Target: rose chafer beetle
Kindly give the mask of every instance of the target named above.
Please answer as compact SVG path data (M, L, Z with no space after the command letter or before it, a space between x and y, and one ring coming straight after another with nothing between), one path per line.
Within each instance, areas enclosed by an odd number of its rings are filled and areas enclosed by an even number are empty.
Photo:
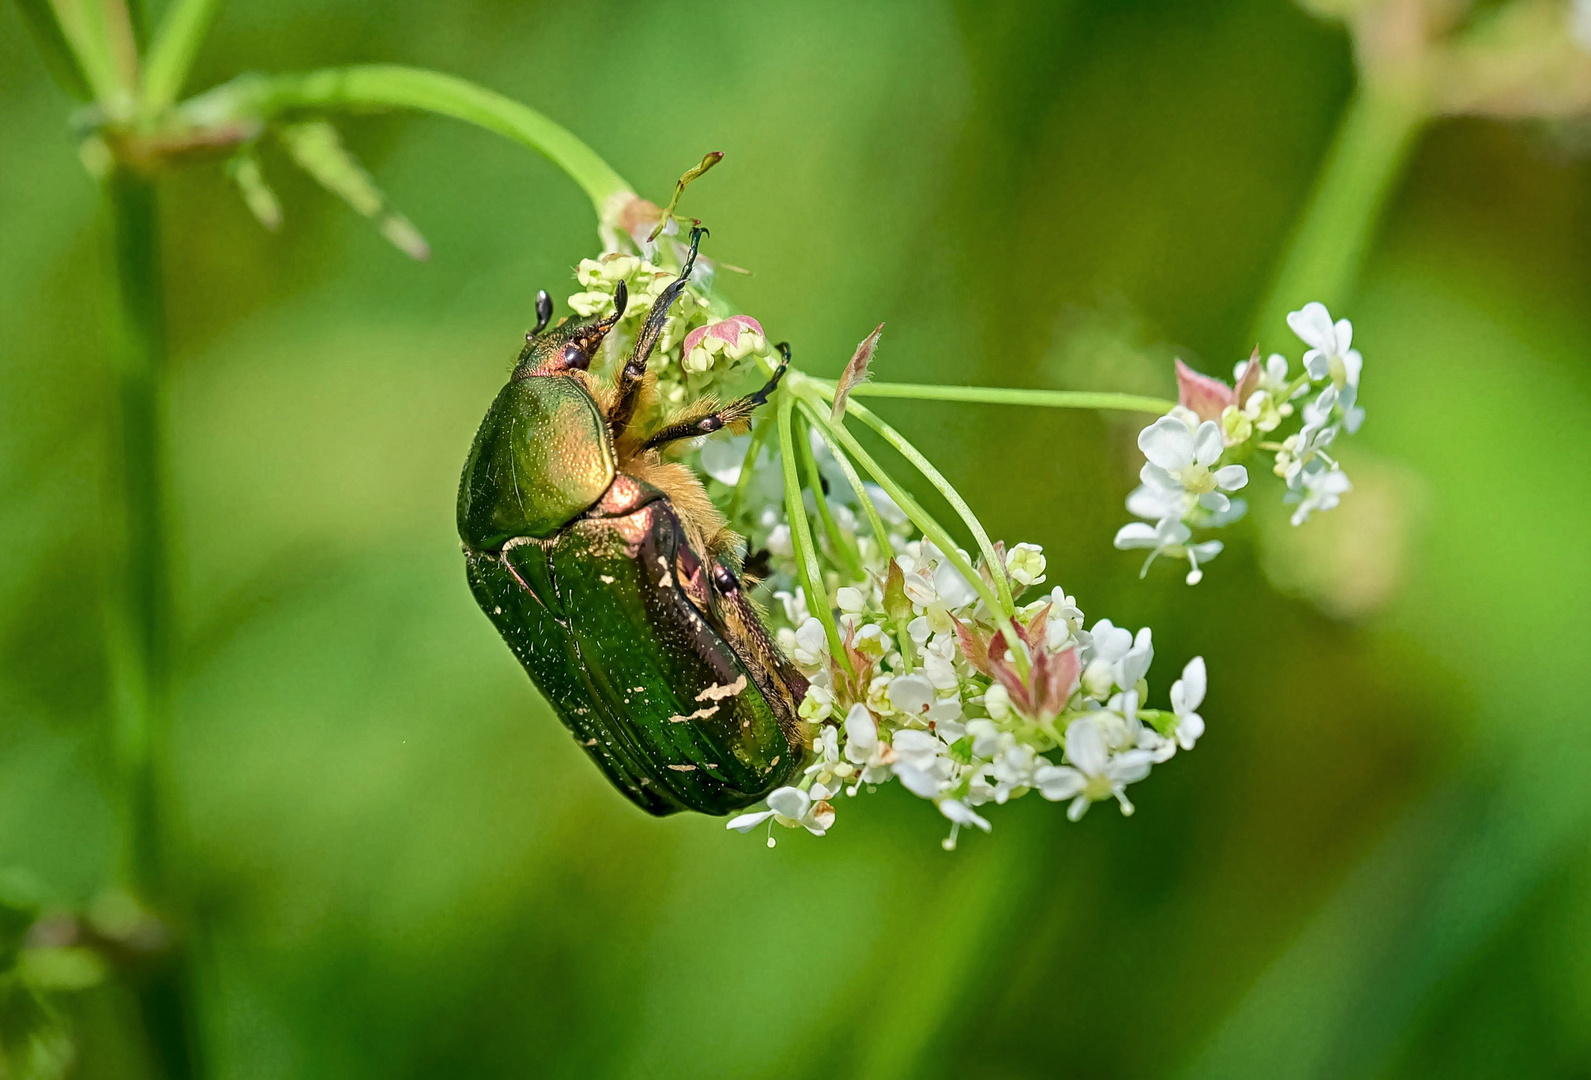
M626 310L627 290L619 283L612 316L548 328L553 306L545 291L537 295L537 320L510 378L483 419L464 469L457 512L470 586L478 602L574 737L617 787L646 811L661 816L685 809L721 815L755 802L786 781L799 765L804 744L797 711L808 683L777 650L745 590L736 554L738 542L690 469L659 456L664 444L742 424L773 392L789 361L788 349L765 387L724 406L704 400L646 432L636 430L653 387L646 370L671 306L689 279L704 230L695 230L681 275L659 295L639 331L629 358L611 381L589 370L599 347Z

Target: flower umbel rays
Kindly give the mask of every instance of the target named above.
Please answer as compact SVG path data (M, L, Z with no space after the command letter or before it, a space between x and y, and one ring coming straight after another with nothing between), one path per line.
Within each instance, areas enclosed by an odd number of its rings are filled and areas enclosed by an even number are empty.
M1194 540L1195 530L1221 527L1242 518L1247 504L1228 495L1248 484L1248 471L1240 462L1259 452L1274 454L1273 472L1288 485L1282 500L1298 506L1291 523L1302 526L1312 512L1332 509L1352 487L1330 450L1341 433L1355 434L1365 415L1357 400L1363 363L1361 353L1352 347L1353 326L1346 318L1333 321L1325 305L1313 301L1288 315L1288 324L1306 346L1299 375L1291 375L1288 358L1274 353L1261 363L1259 350L1236 365L1232 385L1176 362L1179 404L1140 432L1138 443L1147 460L1140 473L1141 485L1128 497L1127 508L1138 520L1121 527L1114 538L1116 548L1149 550L1143 573L1161 555L1188 560L1187 584L1202 581L1202 566L1223 549L1219 540ZM1291 421L1300 425L1288 435L1279 434ZM1292 402L1308 398L1300 410Z
M951 826L943 846L954 849L963 830L991 831L989 809L1034 792L1067 802L1074 821L1095 801L1113 798L1130 814L1127 786L1143 779L1165 747L1192 747L1201 722L1179 689L1170 712L1145 708L1154 653L1150 629L1131 631L1102 618L1088 628L1076 598L1057 585L1042 593L1052 568L1039 544L994 542L925 458L854 399L842 411L833 404L841 389L790 370L767 399L775 415L752 414L752 427L684 441L667 451L694 468L731 532L744 541L732 557L745 560L777 647L807 681L797 711L806 737L800 770L757 808L730 818L726 828L744 833L777 826L823 837L834 827L839 803L891 784L932 804ZM1149 427L1140 440L1148 459L1131 505L1155 523L1126 526L1116 542L1188 561L1190 581L1221 548L1219 540L1193 540L1190 524L1236 519L1245 507L1231 496L1249 480L1246 466L1226 459L1226 414L1267 393L1274 365L1245 372L1234 389L1206 379L1201 413L1181 407ZM767 380L772 366L763 325L734 312L693 275L664 326L653 357L660 409L692 408L707 397L721 403ZM652 299L677 276L676 241L667 221L657 233L613 232L616 249L582 262L571 306L585 317L611 315L620 283L632 297L609 341L616 361ZM849 436L856 425L867 425L939 489L975 541L967 551Z

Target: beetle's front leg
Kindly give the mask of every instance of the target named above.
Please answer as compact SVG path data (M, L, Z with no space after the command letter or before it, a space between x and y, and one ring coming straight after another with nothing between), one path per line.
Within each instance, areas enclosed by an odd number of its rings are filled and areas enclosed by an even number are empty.
M766 384L753 393L703 415L686 417L670 423L649 437L643 445L643 449L652 449L676 440L710 434L748 419L756 409L765 404L785 373L790 362L790 351L788 343L780 343L777 347L781 354L782 360Z
M610 431L615 439L626 430L634 414L650 356L661 336L671 305L686 286L693 269L701 240L708 231L699 227L692 230L689 252L678 278L667 286L654 303L638 335L630 357L621 371L616 383L616 402L609 416Z

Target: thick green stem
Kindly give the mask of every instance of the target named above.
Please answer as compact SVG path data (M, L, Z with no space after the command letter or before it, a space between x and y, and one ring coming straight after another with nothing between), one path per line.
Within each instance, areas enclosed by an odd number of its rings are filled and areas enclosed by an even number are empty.
M104 192L108 261L109 355L116 413L111 518L117 525L109 549L108 647L112 666L115 745L125 806L124 877L131 891L168 920L178 919L162 844L162 774L172 681L172 620L164 418L166 368L162 278L155 193L149 180L118 170L106 178ZM181 948L173 948L137 979L137 990L146 1032L163 1076L179 1080L198 1075L196 1041L192 1034L195 998L187 979L188 961Z
M158 846L157 803L153 763L158 760L169 702L171 651L171 603L167 547L165 457L163 424L164 364L163 306L154 189L148 181L119 170L105 181L110 256L111 364L115 382L118 434L114 513L120 524L120 547L112 577L111 647L116 698L116 742L131 812L127 851L129 879L146 895L157 891L162 876Z
M1287 340L1286 313L1316 299L1334 310L1348 301L1386 202L1403 171L1422 126L1431 115L1422 84L1414 76L1376 79L1365 76L1345 111L1304 216L1288 248L1272 288L1254 323L1252 339L1260 343Z
M188 101L181 107L191 122L201 127L224 121L265 123L285 113L347 110L412 109L454 118L497 133L541 153L555 163L588 194L603 224L609 224L617 201L632 189L601 157L569 131L533 109L462 79L431 71L393 65L364 65L299 74L242 77Z

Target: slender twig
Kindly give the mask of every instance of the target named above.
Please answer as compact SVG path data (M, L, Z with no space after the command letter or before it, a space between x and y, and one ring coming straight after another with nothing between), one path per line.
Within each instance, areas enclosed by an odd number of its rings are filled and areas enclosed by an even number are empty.
M1060 408L1118 410L1163 414L1173 407L1175 402L1159 398L1121 393L1010 388L867 382L851 387L852 397L878 397ZM828 380L812 380L828 386Z
M173 0L163 17L149 50L144 67L140 98L141 109L146 116L156 116L175 101L190 70L200 47L221 6L221 0Z

